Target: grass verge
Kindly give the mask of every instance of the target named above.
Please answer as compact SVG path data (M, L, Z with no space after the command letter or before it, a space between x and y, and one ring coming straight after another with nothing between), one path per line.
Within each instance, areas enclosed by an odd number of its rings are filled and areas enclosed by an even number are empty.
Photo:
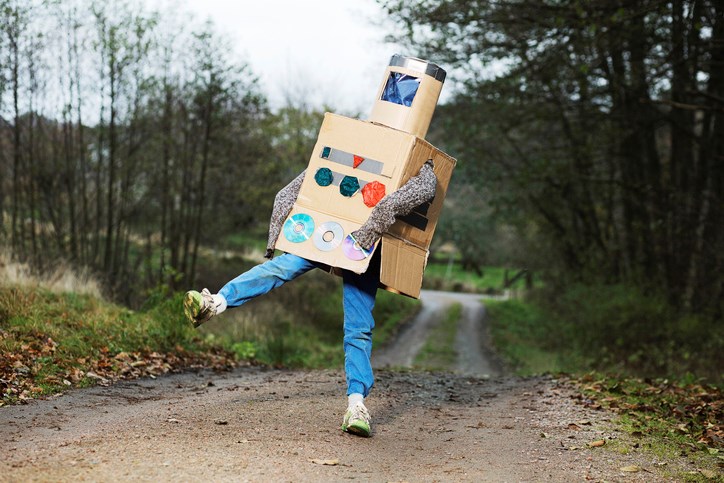
M200 338L183 317L181 311L181 295L166 299L143 311L133 311L106 302L94 296L72 293L55 293L43 288L0 286L0 392L3 404L25 400L37 396L51 394L68 388L109 382L117 379L156 375L187 367L228 367L237 363L231 352L216 344L210 344Z
M577 287L578 300L571 294L560 294L558 301L568 306L559 308L516 300L501 302L485 301L494 343L499 353L518 374L560 373L581 374L590 369L601 371L573 377L580 403L593 409L604 409L618 414L615 422L622 431L628 432L637 443L636 448L655 453L661 460L687 458L692 471L671 477L688 481L710 481L713 477L722 481L721 470L724 466L724 401L720 385L705 383L681 368L696 369L706 363L713 364L709 369L710 380L714 380L719 369L714 362L718 356L708 344L717 344L715 336L699 346L702 352L697 360L689 355L692 350L689 327L672 327L675 321L656 301L642 301L636 296L616 288L603 292L608 299L596 304ZM659 371L671 372L668 378L654 376ZM663 326L647 329L649 322ZM662 338L661 330L668 331L668 337ZM640 375L654 373L649 378ZM652 347L658 339L660 346Z
M510 277L514 277L519 270L513 269L507 269L503 267L487 266L482 268L482 274L479 275L469 270L464 269L458 261L451 263L445 263L433 262L429 263L425 270L424 289L477 293L494 294L503 293L506 274ZM513 289L526 289L526 277L521 277L508 288ZM542 283L535 277L532 284L539 287Z
M621 430L629 434L635 442L631 448L623 447L617 450L627 452L636 448L655 454L661 461L671 461L678 458L686 458L691 470L670 476L685 481L724 481L724 399L721 388L692 380L646 379L590 373L571 379L579 391L578 402L593 409L604 409L617 414L616 423Z
M435 327L431 330L428 338L414 360L414 366L429 370L453 370L458 354L455 348L455 339L457 334L457 330L462 308L460 303L451 306L444 319Z

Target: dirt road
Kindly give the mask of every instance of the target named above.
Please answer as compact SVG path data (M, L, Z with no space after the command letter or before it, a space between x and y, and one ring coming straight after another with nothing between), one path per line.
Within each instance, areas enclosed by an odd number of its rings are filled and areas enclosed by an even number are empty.
M247 366L228 373L188 373L73 391L59 397L0 409L0 481L343 481L347 480L374 481L662 481L656 460L641 454L611 428L606 414L576 405L569 387L549 378L523 379L495 376L495 365L486 365L483 321L467 315L460 325L459 347L482 347L482 355L458 359L458 374L378 369L376 387L367 402L373 417L373 438L363 439L339 431L345 403L342 371L281 371ZM635 465L644 468L638 473L622 472L620 468ZM606 440L604 448L587 448L587 442ZM423 313L419 323L433 325L436 319ZM479 313L472 302L463 313ZM606 448L627 448L628 454ZM388 358L392 366L406 365ZM427 297L428 308L438 303Z
M413 368L415 357L427 340L433 327L443 318L452 304L460 304L462 308L455 344L455 351L458 355L456 365L447 369L458 374L482 377L498 376L502 374L502 367L494 354L484 323L484 308L481 295L423 290L421 294L422 307L415 321L404 328L393 342L383 349L375 353L373 363L377 368L390 367Z

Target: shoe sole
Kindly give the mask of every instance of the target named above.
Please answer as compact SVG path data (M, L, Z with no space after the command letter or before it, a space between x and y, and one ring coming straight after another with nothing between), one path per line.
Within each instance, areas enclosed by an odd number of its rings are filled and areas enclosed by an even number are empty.
M202 299L200 294L190 291L185 294L184 301L184 313L187 319L192 323L195 328L201 325L196 319L200 311Z
M358 426L353 424L351 425L342 427L343 431L347 432L354 435L362 437L370 437L371 432L369 428L362 426Z

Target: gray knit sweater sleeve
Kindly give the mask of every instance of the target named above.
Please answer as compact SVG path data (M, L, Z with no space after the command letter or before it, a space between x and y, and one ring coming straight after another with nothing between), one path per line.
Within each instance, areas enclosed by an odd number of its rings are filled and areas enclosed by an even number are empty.
M383 198L374 208L367 220L358 230L354 231L352 235L360 246L369 249L389 228L395 221L395 216L402 216L408 214L416 207L423 203L432 199L435 194L437 179L434 173L432 160L428 160L422 167L418 175L411 178L401 187Z
M265 257L269 259L273 258L275 245L282 228L283 224L288 216L298 196L306 171L301 172L298 176L276 194L270 222L268 242Z

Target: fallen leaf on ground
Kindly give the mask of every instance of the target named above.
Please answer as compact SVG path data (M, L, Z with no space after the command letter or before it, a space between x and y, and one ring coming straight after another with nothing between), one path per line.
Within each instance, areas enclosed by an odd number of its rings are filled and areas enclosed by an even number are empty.
M320 459L310 459L310 463L311 462L315 464L324 465L335 466L339 464L339 460L337 459L330 459L326 460Z
M180 420L179 420L175 418L169 418L168 417L167 422L172 423L180 423Z
M214 420L214 424L221 425L227 425L228 423L228 421L226 420Z
M105 382L109 381L104 377L99 375L94 372L90 371L89 371L85 373L87 377L92 379L97 380L104 382Z
M718 474L716 472L709 470L704 469L700 469L699 471L705 478L709 479L713 479L717 478Z
M590 447L601 447L605 445L605 440L596 440L598 441L594 441L587 444Z
M573 430L579 431L582 429L579 425L574 423L570 423L569 425L568 423L568 429Z
M632 473L641 471L641 467L634 465L630 465L632 466L626 466L619 469L623 472L628 472Z

